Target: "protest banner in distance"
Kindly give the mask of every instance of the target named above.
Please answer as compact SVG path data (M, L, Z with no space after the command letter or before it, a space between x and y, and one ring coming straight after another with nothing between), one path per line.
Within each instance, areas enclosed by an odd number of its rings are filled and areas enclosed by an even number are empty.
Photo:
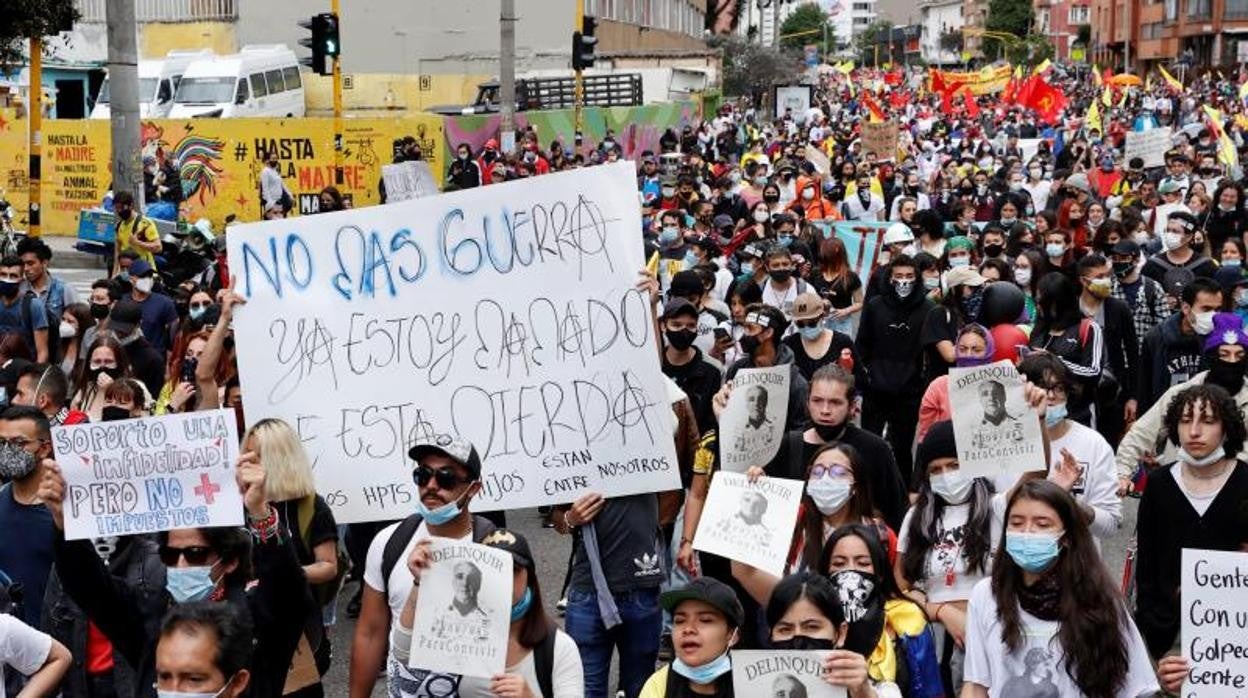
M740 473L721 471L714 475L693 541L693 548L745 563L776 576L782 577L804 487L804 481L776 478L762 478L756 483L749 483L746 476Z
M1035 412L1026 403L1022 378L1008 360L984 366L950 369L948 381L950 402L960 469L973 477L991 477L1045 469L1041 428Z
M878 122L872 122L864 121L861 125L862 149L864 153L875 153L878 160L891 160L896 158L898 143L898 128L896 122L892 121Z
M823 662L828 651L735 650L731 652L734 695L739 696L768 696L796 698L844 698L847 694L845 687L832 686L823 680L822 673Z
M732 381L732 390L719 422L719 441L721 466L724 471L743 472L753 465L764 466L775 457L784 435L787 416L790 374L788 364L766 368L746 368L738 371Z
M891 222L841 221L819 221L810 221L821 233L824 239L835 235L845 246L848 264L858 276L864 287L870 283L870 277L879 259L880 252L883 251L882 238Z
M149 533L174 529L243 525L243 504L234 476L239 442L233 410L214 410L171 415L56 427L50 430L55 456L66 481L64 512L66 540Z
M1165 153L1173 147L1171 126L1157 127L1144 131L1130 131L1126 133L1124 160L1129 163L1130 159L1136 157L1142 158L1146 168L1165 166Z
M395 203L421 197L438 194L437 181L426 161L407 161L400 163L389 164L382 167L382 174L387 203Z
M1181 690L1182 696L1196 698L1239 698L1248 692L1248 590L1248 553L1190 549L1182 549L1181 603L1181 623L1182 655L1189 663L1188 679Z
M236 312L234 322L241 379L248 392L246 419L283 418L300 432L321 492L340 523L400 518L412 510L416 493L408 451L418 437L455 433L474 444L483 461L483 493L472 502L474 511L557 504L595 491L609 497L679 488L672 409L656 352L649 293L635 287L643 259L636 233L641 228L635 174L628 163L615 164L453 192L389 205L231 227L228 238L230 266L246 304Z
M512 591L512 554L495 548L451 539L432 537L430 554L431 566L421 575L416 605L409 666L431 671L489 678L505 671Z

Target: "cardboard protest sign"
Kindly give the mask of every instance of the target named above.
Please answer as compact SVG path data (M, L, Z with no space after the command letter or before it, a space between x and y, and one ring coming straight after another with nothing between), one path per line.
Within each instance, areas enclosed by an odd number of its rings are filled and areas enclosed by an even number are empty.
M769 696L795 698L844 698L847 694L845 687L832 686L822 678L822 667L827 651L735 650L731 652L734 694L738 696Z
M432 537L431 542L431 566L421 575L412 638L410 666L431 671L489 678L505 670L511 606L513 561L510 553L495 548L451 539Z
M1182 555L1181 600L1181 623L1182 655L1189 662L1188 678L1180 694L1196 698L1240 698L1248 687L1248 657L1243 650L1248 644L1248 553L1184 549Z
M898 142L898 128L896 122L888 121L884 122L863 122L861 132L862 144L864 153L874 153L878 160L891 160L896 158Z
M693 542L693 548L745 563L777 576L783 575L805 482L778 478L763 478L751 485L744 474L722 471L714 475Z
M56 427L50 431L56 459L66 480L64 511L66 540L140 534L183 528L243 525L243 504L234 476L239 442L233 410L215 410L163 416Z
M948 381L950 402L960 469L973 477L992 477L1045 469L1041 428L1035 412L1026 405L1022 378L1011 363L1004 360L987 366L950 369Z
M814 166L817 173L821 175L828 175L831 171L831 162L827 155L822 151L811 145L807 145L804 151L805 159Z
M434 195L438 193L437 182L427 161L407 161L400 163L389 164L382 167L382 174L387 203L395 203L421 197Z
M483 492L471 505L478 511L570 502L591 491L609 497L679 488L670 402L656 352L649 294L634 287L643 262L636 232L641 229L635 172L623 163L481 187L382 206L232 227L228 236L230 263L240 294L249 301L235 315L239 370L248 392L247 419L283 418L298 430L315 471L318 487L340 523L399 518L411 512L416 494L408 451L419 436L455 433L474 444L483 461Z
M1129 163L1130 159L1137 157L1143 158L1145 168L1165 166L1165 153L1173 147L1171 126L1157 127L1144 131L1130 131L1126 133L1124 159Z
M788 404L790 370L788 364L766 368L747 368L739 370L733 379L732 391L719 422L719 441L721 466L724 471L743 472L751 466L764 466L775 457L785 433Z

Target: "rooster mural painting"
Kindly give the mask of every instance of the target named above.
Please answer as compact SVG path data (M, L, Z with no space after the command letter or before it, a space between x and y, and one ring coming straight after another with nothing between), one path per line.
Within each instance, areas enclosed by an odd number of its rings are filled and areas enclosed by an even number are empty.
M143 122L141 132L141 155L154 157L161 170L168 163L172 163L174 169L178 172L185 201L197 196L199 206L206 206L217 193L217 182L223 171L219 163L226 143L220 139L199 135L187 128L185 135L172 146L164 138L164 128L153 122Z

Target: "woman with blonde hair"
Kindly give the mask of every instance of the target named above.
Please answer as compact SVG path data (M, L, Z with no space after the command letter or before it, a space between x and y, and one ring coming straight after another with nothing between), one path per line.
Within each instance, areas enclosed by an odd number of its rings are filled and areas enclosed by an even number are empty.
M279 520L289 533L299 562L302 566L316 603L315 615L305 625L305 635L315 657L318 673L323 677L329 667L330 643L325 627L333 623L332 614L322 610L331 607L346 571L339 564L337 526L330 508L321 496L317 494L311 465L297 432L285 420L264 418L248 429L243 439L243 453L255 453L266 466L266 496L278 513ZM307 697L324 696L323 687L318 683L289 695Z

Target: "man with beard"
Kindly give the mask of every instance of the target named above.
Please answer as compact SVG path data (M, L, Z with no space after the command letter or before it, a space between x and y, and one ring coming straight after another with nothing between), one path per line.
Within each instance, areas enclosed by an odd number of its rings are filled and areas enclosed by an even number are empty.
M1217 313L1214 317L1212 330L1204 341L1204 360L1209 369L1197 374L1187 381L1171 387L1135 422L1119 444L1116 456L1120 495L1132 490L1132 480L1141 461L1150 466L1174 461L1173 453L1154 454L1155 447L1164 431L1163 417L1172 399L1186 388L1208 382L1224 388L1234 399L1242 414L1248 416L1248 390L1245 386L1245 355L1248 351L1248 335L1241 329L1242 324L1235 313ZM1248 457L1240 453L1240 459Z

